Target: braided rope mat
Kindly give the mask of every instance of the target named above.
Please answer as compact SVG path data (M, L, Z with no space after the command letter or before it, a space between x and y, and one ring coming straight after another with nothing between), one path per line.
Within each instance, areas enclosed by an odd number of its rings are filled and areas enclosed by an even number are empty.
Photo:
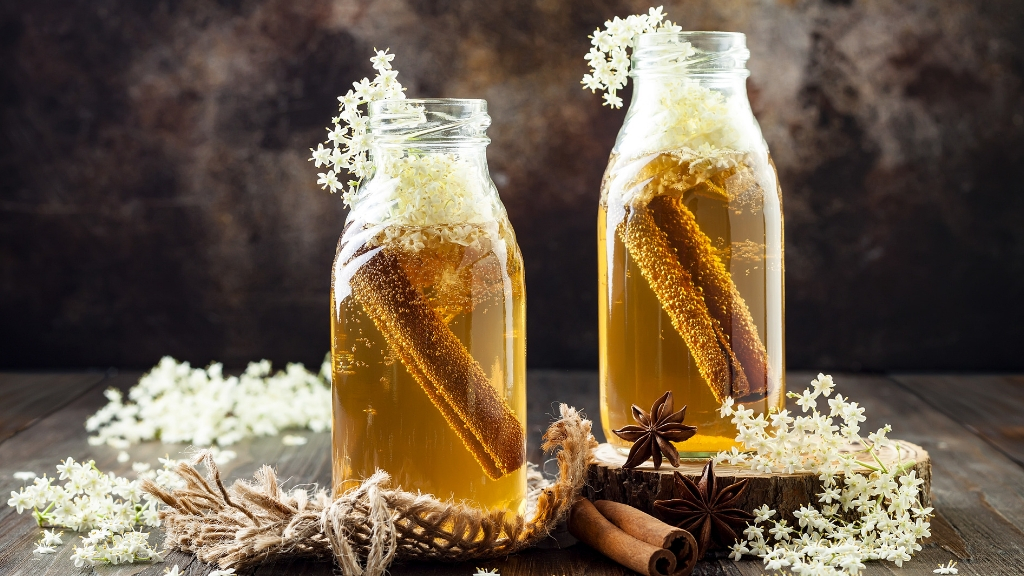
M503 556L528 548L548 536L577 500L586 480L587 466L597 445L591 433L591 424L574 409L562 403L559 418L545 432L543 450L561 449L557 455L560 476L556 482L536 491L532 517L488 511L387 487L389 476L380 470L357 487L332 500L327 491L281 490L273 469L265 465L256 473L253 482L237 481L227 489L209 453L202 454L195 464L203 463L209 469L206 478L191 465L181 463L176 471L186 481L186 487L168 492L148 481L142 488L168 505L160 514L166 535L165 546L195 553L200 560L227 568L246 568L262 562L288 558L334 558L345 576L381 576L393 561L416 560L455 562Z

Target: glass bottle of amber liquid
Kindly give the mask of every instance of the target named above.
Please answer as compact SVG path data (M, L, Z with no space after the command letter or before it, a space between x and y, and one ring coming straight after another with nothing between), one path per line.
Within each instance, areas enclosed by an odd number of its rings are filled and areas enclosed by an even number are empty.
M354 486L380 468L392 476L391 485L493 510L524 511L526 494L525 437L525 304L523 264L516 239L488 172L485 152L489 119L484 100L435 99L431 100L386 100L369 104L372 174L358 189L339 244L332 277L333 485L336 494Z
M716 412L727 396L760 414L782 409L784 402L783 227L781 198L775 168L749 104L745 88L747 51L744 34L715 32L666 32L640 35L632 55L633 97L603 180L598 225L600 300L600 367L602 422L607 439L623 451L630 446L610 432L631 423L630 406L634 404L646 409L667 390L672 390L676 408L687 406L685 423L699 427L694 437L676 445L682 456L703 457L734 446L735 427Z

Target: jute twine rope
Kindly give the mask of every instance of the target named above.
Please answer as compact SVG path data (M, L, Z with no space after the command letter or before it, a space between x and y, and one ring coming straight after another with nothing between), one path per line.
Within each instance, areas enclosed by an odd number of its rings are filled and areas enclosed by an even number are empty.
M561 449L557 456L560 475L556 482L538 491L531 517L488 511L387 487L390 477L380 470L357 487L333 499L325 491L281 490L273 470L265 465L256 473L253 482L237 481L227 489L209 453L202 454L195 464L204 463L209 471L204 478L193 465L180 464L176 471L186 481L186 487L169 492L147 481L142 488L168 505L160 514L166 534L165 546L195 553L200 560L227 568L246 568L262 562L296 558L334 558L345 576L381 576L392 562L401 560L462 561L503 556L522 550L547 537L578 499L596 441L591 434L591 422L565 404L560 405L560 418L545 432L543 450Z

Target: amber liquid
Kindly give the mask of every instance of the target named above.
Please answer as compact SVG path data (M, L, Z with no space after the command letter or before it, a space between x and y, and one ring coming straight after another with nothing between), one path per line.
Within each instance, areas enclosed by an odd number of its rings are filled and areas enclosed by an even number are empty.
M694 356L616 230L629 211L619 207L612 211L603 201L598 215L600 368L602 423L608 441L623 451L631 445L611 432L633 422L629 407L635 404L646 410L667 390L672 390L676 409L687 406L685 423L699 427L694 437L676 445L682 456L700 457L735 446L736 427L717 413L721 405L697 366ZM675 194L694 216L701 232L709 238L715 256L722 262L748 308L761 342L766 345L770 374L766 393L741 400L757 414L781 409L784 403L782 354L781 277L781 228L776 242L766 241L766 232L776 232L766 225L764 190L750 178L733 178L737 171L723 173L698 186L669 189L663 185L657 193ZM653 209L651 214L660 227L664 215ZM658 186L658 177L649 186ZM778 195L776 187L768 192ZM771 311L773 298L777 309Z
M332 303L333 437L333 485L336 495L354 486L380 468L392 477L391 485L493 510L498 509L518 513L525 509L526 465L495 480L490 478L400 359L356 297L351 296L342 301L338 315ZM506 224L501 234L505 246L482 252L443 242L439 247L423 249L420 254L407 253L402 266L430 304L484 370L493 386L525 427L525 305L523 267L514 236ZM502 267L497 249L503 252L507 264Z

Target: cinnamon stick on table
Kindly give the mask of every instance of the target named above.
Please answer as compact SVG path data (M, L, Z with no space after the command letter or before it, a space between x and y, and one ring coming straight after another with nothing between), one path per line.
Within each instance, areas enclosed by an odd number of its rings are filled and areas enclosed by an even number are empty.
M709 313L730 335L726 338L740 363L750 390L737 390L734 384L733 395L762 394L766 392L769 373L767 353L747 304L740 294L729 272L715 253L710 239L700 228L693 213L676 197L663 195L654 197L648 206L659 216L659 223L676 253L679 261L688 271L696 284L701 288Z
M623 503L606 500L598 500L593 503L595 508L607 519L623 531L639 540L658 547L666 549L674 555L676 562L674 575L683 576L691 573L699 558L699 548L694 537L687 531L670 525L638 509Z
M497 479L520 468L525 460L524 428L512 410L491 384L482 368L444 321L428 304L406 275L397 256L388 249L382 249L355 272L351 280L353 294L410 372L480 464L490 478Z
M646 205L630 208L617 230L626 248L668 315L674 327L686 343L702 376L710 386L719 403L735 391L749 390L742 368L717 321L711 317L706 304L690 273L681 265L664 231L659 228Z
M675 574L676 562L674 554L668 550L637 539L617 527L600 513L593 503L586 499L580 499L571 509L568 524L570 533L602 554L629 569L648 576L669 576Z

